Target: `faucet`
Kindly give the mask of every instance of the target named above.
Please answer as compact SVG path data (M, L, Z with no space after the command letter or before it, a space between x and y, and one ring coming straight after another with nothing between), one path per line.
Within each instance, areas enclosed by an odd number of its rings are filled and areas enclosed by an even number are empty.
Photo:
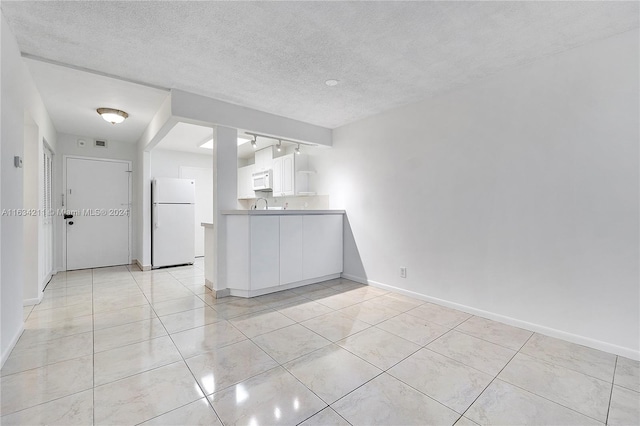
M258 201L263 200L265 201L265 210L268 210L268 202L266 198L258 198L255 203L253 207L253 209L257 209L257 207Z

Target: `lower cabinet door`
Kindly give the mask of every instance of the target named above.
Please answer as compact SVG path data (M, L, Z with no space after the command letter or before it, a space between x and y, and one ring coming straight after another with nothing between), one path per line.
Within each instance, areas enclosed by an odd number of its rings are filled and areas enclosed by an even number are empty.
M283 285L303 280L303 216L280 216L280 284Z
M278 286L280 282L279 265L279 253L280 221L278 216L252 216L250 219L250 278L250 290L256 290Z
M303 279L310 279L343 272L343 215L304 215L303 220Z

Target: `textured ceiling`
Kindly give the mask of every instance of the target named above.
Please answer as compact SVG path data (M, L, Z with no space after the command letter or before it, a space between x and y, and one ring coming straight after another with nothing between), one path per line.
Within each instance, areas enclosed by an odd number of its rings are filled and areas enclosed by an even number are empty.
M137 141L167 96L168 92L128 82L34 60L25 59L28 68L42 97L54 125L59 132L95 138L133 143ZM130 115L122 124L114 125L105 121L95 112L98 107L107 107L124 110Z
M111 2L91 1L69 2L15 2L3 0L1 6L23 52L164 87L180 89L332 128L375 113L442 93L496 73L579 45L638 27L638 2L178 2ZM327 79L341 80L337 87L324 86Z

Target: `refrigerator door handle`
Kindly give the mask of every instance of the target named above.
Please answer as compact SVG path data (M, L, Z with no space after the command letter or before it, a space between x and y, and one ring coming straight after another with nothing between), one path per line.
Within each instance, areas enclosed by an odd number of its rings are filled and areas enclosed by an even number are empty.
M153 211L153 215L154 229L158 229L159 228L158 217L158 209L156 204L154 202Z

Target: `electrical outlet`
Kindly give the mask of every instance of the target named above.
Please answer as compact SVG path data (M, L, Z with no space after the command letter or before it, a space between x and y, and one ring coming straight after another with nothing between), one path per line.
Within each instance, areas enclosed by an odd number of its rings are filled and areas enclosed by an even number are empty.
M407 268L405 267L400 267L400 277L402 278L406 278L407 276Z

